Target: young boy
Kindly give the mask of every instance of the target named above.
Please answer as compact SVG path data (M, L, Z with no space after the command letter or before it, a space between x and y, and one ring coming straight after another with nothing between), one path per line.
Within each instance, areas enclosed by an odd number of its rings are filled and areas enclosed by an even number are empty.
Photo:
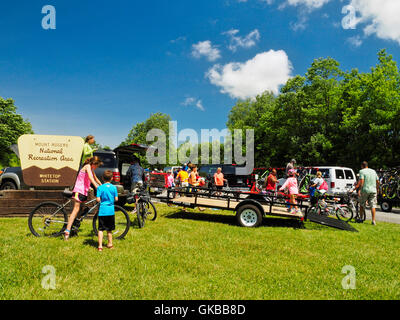
M111 170L106 170L103 175L104 184L103 184L97 188L97 200L100 204L98 219L99 220L98 237L98 251L102 251L103 231L107 231L108 241L107 248L113 249L112 238L112 231L115 230L115 219L114 202L118 200L118 195L116 187L110 183L113 177L113 174Z

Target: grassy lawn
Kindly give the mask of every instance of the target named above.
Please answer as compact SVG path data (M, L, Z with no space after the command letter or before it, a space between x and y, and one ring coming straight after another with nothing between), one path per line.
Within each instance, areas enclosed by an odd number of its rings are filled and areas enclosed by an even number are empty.
M342 231L307 222L303 230L296 221L284 219L266 218L262 227L255 229L236 227L235 217L229 212L207 210L201 213L194 210L184 213L178 208L157 205L160 217L154 222L149 221L143 230L134 225L124 241L115 241L115 250L97 251L96 237L92 234L90 221L84 221L80 235L65 242L61 239L36 238L30 234L27 224L27 218L0 219L0 299L400 299L400 225L380 223L374 227L368 222L362 225L353 224L360 233ZM56 290L44 290L40 284L44 276L41 269L47 265L55 266L56 273ZM356 273L356 290L346 290L342 289L342 268L346 265L354 266Z

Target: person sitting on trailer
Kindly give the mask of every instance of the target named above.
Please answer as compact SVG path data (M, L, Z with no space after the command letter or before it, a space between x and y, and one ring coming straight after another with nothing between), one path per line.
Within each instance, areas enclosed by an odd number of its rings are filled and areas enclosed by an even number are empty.
M187 167L185 164L180 171L179 171L177 175L177 179L179 180L181 188L182 187L188 187L188 180L189 176L187 171Z
M274 195L276 191L276 185L278 180L277 177L277 173L276 169L272 169L266 180L265 186L267 194L269 194Z
M189 175L188 182L190 187L198 187L199 185L198 179L197 166L192 166L192 170Z

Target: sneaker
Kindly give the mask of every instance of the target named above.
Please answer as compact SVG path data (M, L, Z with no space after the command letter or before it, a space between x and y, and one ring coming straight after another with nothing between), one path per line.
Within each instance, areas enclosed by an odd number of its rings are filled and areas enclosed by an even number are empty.
M296 211L297 210L293 209L288 212L291 214L296 214Z
M372 221L372 225L374 225L375 227L376 223L375 221L374 221Z

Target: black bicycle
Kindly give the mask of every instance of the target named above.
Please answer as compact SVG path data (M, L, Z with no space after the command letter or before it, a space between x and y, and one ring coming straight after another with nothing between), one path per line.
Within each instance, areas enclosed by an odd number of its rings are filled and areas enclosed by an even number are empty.
M143 228L145 225L147 219L152 220L150 221L155 221L157 217L157 212L155 207L151 200L151 198L148 190L147 185L141 185L138 189L131 193L127 197L127 203L130 204L136 203L136 212L139 228ZM135 213L134 209L131 213Z
M62 205L54 202L44 202L38 205L30 214L28 220L28 226L33 235L37 237L57 237L63 235L68 222L68 214L72 209L73 200L71 199L73 194L69 191L64 191L63 194L65 200ZM99 203L94 199L85 202L73 223L71 230L71 235L76 235L79 231L82 221L89 215L93 215L92 225L94 234L98 235L98 213ZM113 237L117 239L121 239L125 237L129 230L130 224L129 216L125 209L115 204L115 229L113 232Z

